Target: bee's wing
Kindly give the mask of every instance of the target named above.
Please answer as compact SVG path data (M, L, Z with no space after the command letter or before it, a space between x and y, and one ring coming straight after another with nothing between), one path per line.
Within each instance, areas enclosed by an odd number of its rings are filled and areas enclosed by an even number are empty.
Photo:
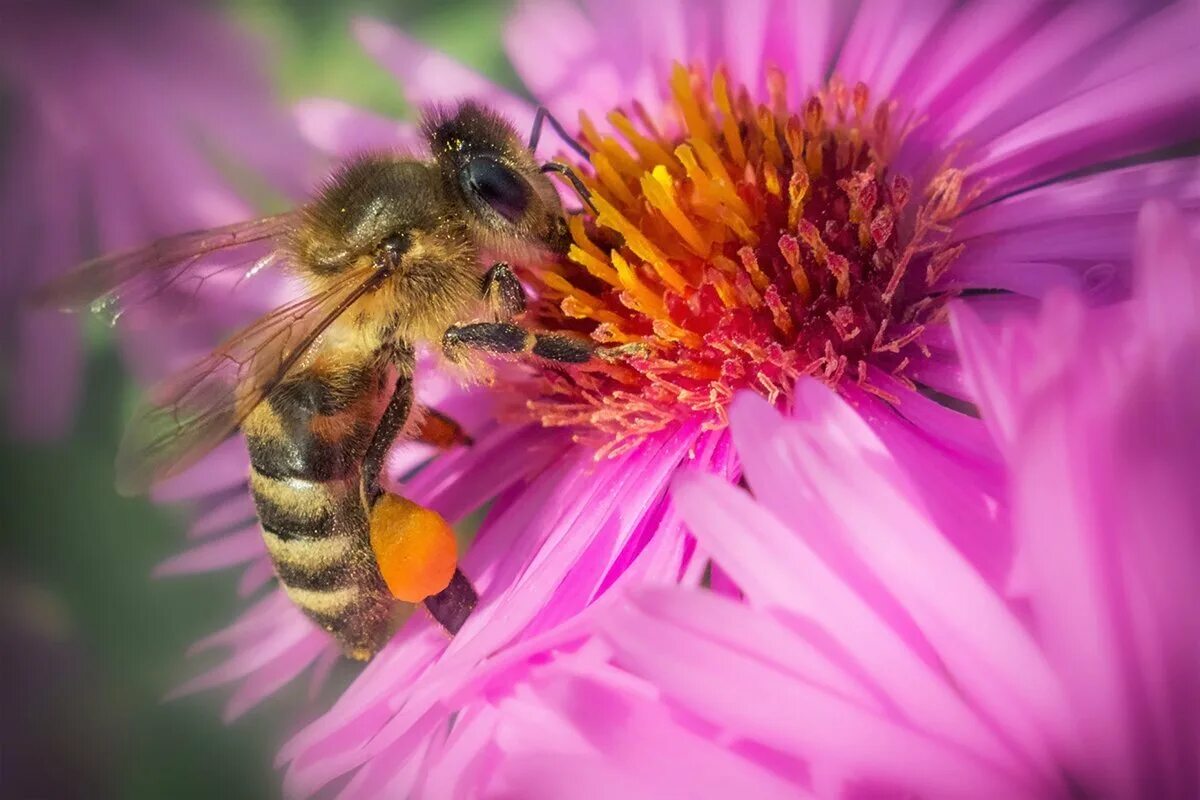
M153 389L146 403L138 410L125 435L117 459L117 489L124 495L140 494L159 480L181 473L232 433L270 391L295 370L305 353L332 322L358 299L379 285L386 273L368 265L352 270L327 289L281 307L244 328L199 362Z
M191 231L159 240L143 248L93 259L36 291L32 299L38 305L73 311L89 309L96 301L115 304L123 309L172 292L193 300L197 293L218 274L248 264L249 255L230 252L225 258L215 257L219 252L276 239L286 233L296 212L289 212L211 229ZM265 264L271 261L269 256L261 260Z

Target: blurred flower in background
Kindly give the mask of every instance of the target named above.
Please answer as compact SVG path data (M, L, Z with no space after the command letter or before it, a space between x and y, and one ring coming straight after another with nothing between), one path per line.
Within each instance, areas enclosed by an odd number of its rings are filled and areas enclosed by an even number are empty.
M310 182L311 156L276 102L259 68L256 44L210 9L191 3L132 0L110 3L8 0L0 4L0 88L7 127L0 156L0 249L4 254L0 292L0 345L7 374L7 409L9 429L22 437L43 438L62 434L70 426L78 403L82 365L79 320L27 306L30 291L89 256L140 245L161 235L235 221L252 215L254 206L235 187L233 177L258 182L259 191L302 197ZM178 362L183 341L161 341L179 333L161 328L158 337L127 335L134 370L147 377L165 368L151 366L163 358ZM206 346L213 345L218 328L210 323Z
M569 627L498 657L471 677L475 705L436 748L415 784L418 796L592 797L639 796L727 797L734 790L760 797L1194 797L1199 790L1200 654L1191 578L1200 557L1200 504L1193 489L1200 438L1200 243L1174 208L1157 202L1141 212L1134 299L1120 306L1096 309L1070 290L1053 292L1036 320L1009 322L993 332L963 303L954 312L969 379L1004 461L1008 499L983 518L957 513L978 489L949 480L944 456L926 452L922 470L911 469L904 442L885 443L846 401L806 378L790 419L750 393L735 399L731 426L749 491L697 472L676 479L673 495L689 528L745 592L744 603L694 588L641 588L604 598ZM976 554L1012 542L1016 561L1005 581L989 579Z
M1006 494L1003 456L972 409L980 400L965 376L947 320L946 302L957 296L984 329L1030 314L1051 291L1072 290L1092 306L1128 298L1135 214L1148 197L1170 196L1190 215L1200 202L1196 158L1176 156L1200 125L1194 7L945 4L603 5L533 2L520 4L506 31L509 55L532 94L575 130L595 155L582 170L601 212L593 225L574 223L575 246L567 262L534 266L526 276L539 298L528 319L536 325L577 330L604 344L634 345L624 363L574 371L513 369L494 392L464 394L449 382L427 380L424 401L463 417L477 444L425 462L429 451L403 443L387 469L394 489L456 521L491 503L462 567L480 591L480 605L453 641L423 614L415 617L361 674L332 710L286 745L287 792L303 795L349 773L348 796L404 795L441 762L448 781L471 736L503 749L490 733L499 713L475 677L481 666L578 629L577 615L599 599L645 583L699 585L736 598L749 588L709 560L710 540L693 538L666 490L679 469L707 471L729 485L740 479L746 456L735 451L724 414L736 390L753 389L783 411L816 414L791 394L797 379L808 375L838 390L905 470L923 475L915 489L965 558L994 587L1014 569L1013 541L992 518ZM332 645L273 588L241 620L203 643L229 649L229 657L184 690L236 684L229 714L238 714L316 663L318 677L334 657ZM161 499L193 501L204 510L192 532L205 541L163 567L172 574L245 564L242 591L255 592L272 578L244 488L246 457L234 441L159 493ZM532 123L534 107L390 26L363 20L355 34L417 106L480 98L524 126ZM334 159L366 149L418 149L416 130L328 98L298 106L300 129Z
M235 786L249 797L266 779L265 736L251 726L213 738L210 710L162 707L160 697L171 680L182 630L212 624L220 600L176 585L168 597L145 582L146 567L162 554L169 525L164 515L114 498L111 467L123 377L102 326L31 306L30 292L68 268L100 252L137 246L161 235L243 219L261 203L302 196L312 179L313 151L299 136L265 75L263 43L236 25L215 4L164 0L0 0L0 376L2 411L0 459L5 498L0 528L0 643L4 693L0 700L0 797L211 797ZM229 322L217 308L184 324L159 307L133 325L116 329L130 372L151 377L214 344Z

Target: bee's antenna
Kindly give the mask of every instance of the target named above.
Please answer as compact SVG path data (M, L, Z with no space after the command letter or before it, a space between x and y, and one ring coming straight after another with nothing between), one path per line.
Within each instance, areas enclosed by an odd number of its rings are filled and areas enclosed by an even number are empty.
M597 208L591 199L591 193L571 167L563 163L551 161L544 164L539 170L543 173L557 173L568 179L577 195L595 214L599 213Z
M545 106L539 106L536 112L528 147L531 153L535 151L540 138L543 123L548 121L560 138L573 150L586 160L590 160L590 154L576 139L569 135L563 127Z

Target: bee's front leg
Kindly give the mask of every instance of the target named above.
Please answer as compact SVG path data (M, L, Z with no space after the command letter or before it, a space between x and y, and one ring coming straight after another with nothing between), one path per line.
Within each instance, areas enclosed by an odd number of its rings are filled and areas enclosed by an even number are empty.
M494 318L501 321L509 320L525 312L527 299L525 291L510 265L504 262L498 262L484 274L481 284L481 294Z
M442 342L444 352L451 361L460 362L467 351L473 350L501 354L530 354L556 362L578 364L588 362L596 355L597 347L592 341L576 335L560 333L537 333L529 331L511 322L482 322L450 326L444 334Z

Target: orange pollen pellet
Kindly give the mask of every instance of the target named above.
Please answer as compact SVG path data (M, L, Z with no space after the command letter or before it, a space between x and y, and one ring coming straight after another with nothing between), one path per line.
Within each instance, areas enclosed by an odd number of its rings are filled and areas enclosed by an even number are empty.
M416 603L440 592L449 585L457 566L457 546L453 530L440 514L396 495L385 494L378 499L370 514L370 541L382 576L391 594L399 600Z

